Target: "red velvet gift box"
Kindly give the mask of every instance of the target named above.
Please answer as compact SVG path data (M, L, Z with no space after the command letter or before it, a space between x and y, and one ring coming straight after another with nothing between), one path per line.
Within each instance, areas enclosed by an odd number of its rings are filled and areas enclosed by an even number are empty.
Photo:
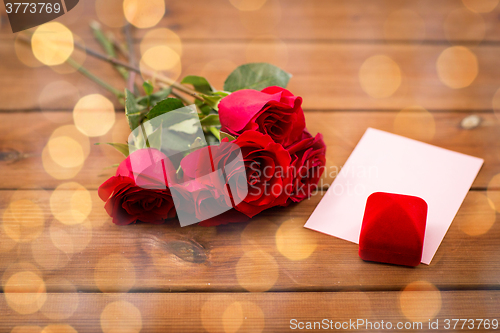
M424 239L428 207L426 202L418 197L391 193L375 192L368 197L365 209L359 241L359 255L363 260L410 266L417 266L421 261Z

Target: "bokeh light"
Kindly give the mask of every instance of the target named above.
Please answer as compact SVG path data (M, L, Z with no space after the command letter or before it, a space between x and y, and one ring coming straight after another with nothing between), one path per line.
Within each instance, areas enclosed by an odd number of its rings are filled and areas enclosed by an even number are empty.
M59 65L56 65L49 67L54 71L59 74L70 74L76 72L85 62L87 54L83 49L75 47L71 55L72 60L78 65L78 69L65 62ZM77 43L84 48L86 47L85 42L82 38L75 34L73 34L74 43L77 44Z
M85 158L82 146L76 141L70 137L66 136L60 136L49 140L47 145L49 153L53 161L59 165L65 168L69 168L76 167L84 163Z
M57 223L53 222L49 228L50 238L55 247L67 254L79 253L87 247L92 238L92 225L87 219L82 223L70 226L64 225L58 225Z
M459 43L463 41L473 41L478 43L484 39L486 28L484 20L482 16L465 8L457 8L448 15L444 23L444 29L446 37L451 43Z
M462 46L454 46L446 49L442 52L438 58L436 66L438 75L442 83L451 88L458 89L469 86L475 79L478 73L478 62L474 53L466 47Z
M116 301L107 305L101 314L100 321L103 333L137 333L141 331L142 327L142 318L140 310L138 309L132 304L126 301Z
M236 8L241 11L254 11L260 9L266 2L266 0L229 0L232 5Z
M387 56L383 55L375 55L364 61L359 71L359 78L361 86L368 95L374 98L387 98L394 94L400 86L402 81L400 68L396 62Z
M279 276L279 267L274 257L261 250L253 250L245 253L239 260L236 266L236 273L239 285L250 292L261 292L269 290L274 286Z
M145 34L140 43L140 47L141 55L143 55L150 49L157 46L166 46L176 52L179 57L182 56L182 42L180 38L176 33L169 29L165 28L157 28L149 31Z
M115 111L113 103L103 96L99 94L91 94L81 98L75 106L73 112L74 123L79 130L84 134L90 137L97 137L106 134L112 127L115 121Z
M495 222L496 217L496 213L493 205L486 195L479 192L470 191L465 199L464 205L460 208L461 217L459 225L461 231L471 236L478 236L484 234L489 231Z
M424 141L429 141L433 139L436 131L436 124L433 115L421 106L412 106L404 109L397 113L394 122L394 133L400 135L414 139Z
M387 40L423 40L425 37L425 22L415 11L408 9L399 9L390 13L384 24L384 35Z
M144 54L141 60L146 65L156 71L162 71L169 70L173 68L180 62L180 58L178 54L174 50L168 46L163 45L159 45L148 49Z
M282 223L276 233L276 245L279 252L290 260L303 260L309 257L313 253L317 246L317 235L315 232L303 227L304 221L300 219L294 219L292 218Z
M253 302L245 301L238 301L230 304L222 314L222 325L225 333L247 332L250 333L258 333L262 332L265 326L265 317L261 308Z
M500 0L462 0L463 4L468 8L473 11L480 13L485 13L490 12L498 5L499 1Z
M136 277L134 265L127 258L120 254L112 254L101 259L95 267L94 272L94 277L95 283L102 292L114 293L112 292L127 292L134 286Z
M487 195L491 205L493 206L496 211L500 213L500 173L494 176L490 181L487 188Z
M33 53L38 60L42 63L49 66L59 65L65 62L71 55L74 49L74 41L72 32L64 25L58 22L50 22L39 26L35 31L32 37L32 47Z
M40 310L43 314L46 317L53 320L63 320L71 317L78 307L79 303L79 295L75 286L67 280L63 278L54 278L46 281L46 285L50 285L57 286L58 292L48 294L44 304Z
M79 159L82 164L90 153L90 142L88 137L77 130L76 126L72 125L63 125L54 130L49 139L49 145L48 143L49 152L54 161L58 161L52 157L52 153L50 150L50 145L51 141L60 140L62 137L62 143L66 142L66 140L71 139L71 140L75 146L78 145L77 151L79 152L75 155L75 159ZM70 162L72 163L67 164L77 166L81 163ZM69 152L69 156L76 154L73 152ZM71 167L70 165L65 167ZM57 164L61 165L60 163Z
M58 113L50 112L56 109L64 109L68 104L73 105L77 103L80 97L78 89L72 84L64 80L60 80L58 81L53 81L45 86L39 96L38 101L39 108L43 111L50 111L48 112L44 112L44 116L52 122L59 122L66 121L66 119L61 117Z
M241 233L240 237L241 239L241 247L244 252L248 252L256 250L262 250L267 247L272 243L274 234L275 236L279 226L269 219L260 217L256 217L249 223ZM275 250L274 246L271 250Z
M46 292L45 284L42 278L32 271L24 271L13 274L7 281L4 287L5 298L10 308L21 314L31 314L37 312L43 305L47 297Z
M262 36L252 40L247 44L245 54L247 63L260 62L265 62L270 63L281 68L285 68L288 62L288 48L285 42L281 40L274 36ZM265 52L262 52L264 46L265 48Z
M123 7L123 0L95 0L95 8L96 14L99 20L106 25L110 27L117 28L124 26L126 23Z
M150 28L158 24L163 17L165 13L165 0L150 0L146 1L142 0L124 0L123 5L123 10L125 17L129 23L133 25L138 28Z
M78 333L73 327L67 324L50 324L43 329L42 333Z
M29 242L39 237L43 230L45 221L45 215L41 207L33 201L26 199L13 201L3 213L3 220L2 227L5 234L13 240L20 243Z
M59 185L53 192L50 198L50 205L51 211L55 218L65 225L73 225L83 223L89 215L92 209L92 200L89 191L87 190L81 185L75 182L67 182Z
M408 320L415 321L427 321L434 318L438 314L441 309L442 303L440 291L432 284L426 281L416 281L407 285L404 290L400 293L399 298L401 310L404 315Z
M62 180L65 179L70 179L76 176L82 168L83 164L76 167L70 168L66 168L61 166L55 162L51 157L47 146L46 145L42 151L42 161L45 172L54 178Z

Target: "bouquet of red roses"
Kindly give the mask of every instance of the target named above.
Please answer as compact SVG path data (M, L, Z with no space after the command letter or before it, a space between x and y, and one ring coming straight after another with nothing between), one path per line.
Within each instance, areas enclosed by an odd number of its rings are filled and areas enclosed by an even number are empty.
M204 77L188 76L181 81L181 85L191 85L196 92L194 105L184 98L164 98L170 94L162 89L155 93L152 83L144 82L145 97L136 97L126 89L126 114L132 131L126 144L110 143L127 157L119 166L115 175L102 184L99 189L99 197L106 202L105 207L115 224L124 225L139 221L158 224L177 216L182 226L197 223L206 226L245 221L266 209L277 206L287 206L310 197L315 190L325 166L325 156L326 148L320 133L314 136L307 132L301 97L295 96L285 88L291 75L274 66L267 64L249 64L238 67L228 78L222 91L215 90Z

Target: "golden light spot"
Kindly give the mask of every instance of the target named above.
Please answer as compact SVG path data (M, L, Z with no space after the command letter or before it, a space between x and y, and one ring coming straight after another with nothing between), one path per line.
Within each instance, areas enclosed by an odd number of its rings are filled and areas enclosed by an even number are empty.
M363 90L370 96L376 98L387 98L394 94L401 84L401 72L397 63L390 58L384 55L376 55L365 60L360 69L359 74L359 79Z
M387 40L423 40L425 37L425 22L415 11L408 9L393 10L384 23L384 35Z
M279 274L278 264L272 256L261 250L253 250L255 251L246 252L240 259L236 267L236 273L239 285L250 292L262 292L271 289L277 281Z
M103 333L137 333L141 331L142 327L142 319L141 312L131 303L124 301L117 301L107 305L101 314L100 320Z
M491 205L493 206L496 211L500 213L500 174L496 174L490 181L487 188L487 195Z
M59 65L65 62L71 55L74 49L74 41L72 32L62 24L58 22L49 22L38 27L33 34L31 43L34 56L42 63L49 66Z
M32 49L29 44L21 40L22 36L21 34L17 34L16 38L14 42L14 47L16 54L18 58L24 65L34 68L44 66L41 62L37 60L33 53Z
M68 137L72 139L77 142L80 146L82 150L83 154L83 158L86 159L90 153L90 141L88 137L84 134L79 131L74 125L64 125L57 128L50 136L49 141L57 138L64 137Z
M222 316L222 325L225 333L248 332L254 332L258 333L263 331L265 324L264 314L260 307L252 302L233 302L227 307Z
M138 28L150 28L158 24L163 17L165 13L165 0L150 0L146 1L140 0L124 0L123 5L123 9L125 17L130 23Z
M76 176L82 168L83 164L73 168L65 168L54 162L50 155L49 151L46 145L42 151L42 161L45 172L54 178L62 180L65 179L70 179Z
M50 324L43 329L42 333L78 333L72 326L65 324Z
M77 253L83 251L87 247L90 242L92 238L92 224L87 220L80 224L69 226L58 226L54 223L49 227L50 237L52 242L57 248L65 253L70 254Z
M135 285L135 268L131 261L119 254L112 254L101 259L96 266L94 270L94 279L97 286L102 292L127 292Z
M182 56L182 43L180 37L176 33L169 29L165 28L158 28L149 31L145 34L140 44L140 49L142 56L150 49L157 46L166 46L176 52L179 57Z
M216 333L223 332L224 330L222 319L224 313L229 306L234 302L232 294L225 294L221 295L217 295L209 297L207 301L203 305L201 308L200 314L203 327L205 330L211 333Z
M53 216L62 223L68 225L83 223L90 213L92 209L92 200L89 191L87 190L81 185L75 182L68 182L60 185L54 190L50 198L50 205Z
M46 281L47 285L57 286L57 292L47 294L47 298L40 310L43 314L46 317L53 320L63 320L71 317L78 307L79 303L79 295L74 285L66 279L60 278L56 278Z
M411 106L400 111L396 116L394 122L394 133L417 140L428 141L432 140L436 131L435 121L433 115L421 106Z
M10 277L18 273L28 271L33 273L39 276L43 276L41 272L34 264L26 262L17 262L13 264L12 264L4 271L2 276L1 285L5 286Z
M498 5L499 1L500 0L462 0L463 4L468 8L473 11L481 13L485 13L490 12Z
M276 245L279 252L290 260L303 260L309 257L313 253L317 246L317 235L313 232L303 227L304 221L300 219L294 219L292 218L282 223L281 225L276 233Z
M37 204L30 200L22 199L23 200L12 201L3 214L3 222L2 224L4 233L15 241L21 243L30 242L39 237L43 230L45 219L45 215L42 209Z
M441 309L442 304L440 291L432 284L426 281L415 281L406 286L406 288L400 293L399 298L401 310L405 317L412 321L426 321L435 317Z
M261 36L261 37L254 39L247 44L245 53L246 57L246 62L250 63L255 62L265 62L270 63L279 67L286 67L288 60L288 49L287 44L274 36ZM266 52L262 52L263 47L265 47Z
M96 14L99 20L106 25L110 27L118 28L124 26L126 22L123 9L123 0L96 0L95 5Z
M262 250L273 242L273 235L275 235L278 229L278 225L269 219L260 217L256 217L249 223L241 233L241 247L243 251L248 252L256 250ZM271 249L274 250L274 247Z
M236 8L241 11L254 11L260 9L266 2L266 0L230 0L230 3Z
M22 271L24 272L19 272L11 276L6 283L4 288L5 298L9 306L15 311L21 314L31 314L37 312L45 302L47 296L44 282L42 278L33 272L29 271Z
M52 82L46 85L40 94L38 100L38 105L42 111L51 111L55 109L61 109L67 106L76 104L80 98L78 90L74 85L66 81L62 80ZM50 112L44 112L44 115L50 120L54 122L61 122L61 118L58 113Z
M500 120L500 89L498 89L495 93L492 100L492 107L495 114L498 119Z
M62 167L67 168L71 168L76 167L84 163L85 159L83 149L79 143L70 137L66 136L61 136L49 140L48 145L47 143L49 153L54 162Z
M457 8L448 15L444 23L444 29L446 37L450 42L455 43L453 42L459 43L462 41L474 41L478 43L484 38L486 28L484 20L482 16L465 8Z
M2 227L0 230L0 253L3 253L8 252L14 248L17 244L17 242L15 241L6 234ZM0 266L1 269L3 267L1 266Z
M455 46L445 49L440 55L436 63L438 76L442 83L451 88L458 89L469 86L475 79L478 73L478 63L475 54L467 48L462 46Z
M66 266L71 259L71 255L63 252L52 243L50 237L47 233L43 233L43 235L31 243L31 249L32 255L36 263L42 267L47 270L57 270L61 269Z
M65 62L59 65L51 66L50 68L59 74L68 74L76 72L84 63L86 59L86 52L80 48L75 47L73 51L70 56L75 62L78 66L76 68ZM78 44L85 47L85 42L82 38L75 34L73 34L74 41L75 45Z
M486 195L474 191L468 193L464 203L460 210L460 220L459 226L462 231L468 235L473 236L478 236L484 234L490 230L496 219L496 213L493 205Z
M106 134L112 127L115 121L115 111L113 103L103 96L99 94L92 94L81 98L75 106L73 112L73 116L76 127L84 134L90 137L97 137Z
M42 328L38 326L15 326L10 333L40 333L42 332Z
M163 45L158 45L160 46L155 46L147 50L144 54L141 60L146 65L154 70L159 71L169 70L173 68L180 62L180 58L178 54L171 48L167 46Z
M164 75L173 80L177 80L182 72L182 68L181 61L175 61L180 58L176 55L172 56L175 58L169 60L162 63L163 59L158 57L158 54L153 53L154 49L161 48L166 52L166 47L154 47L146 52L142 58L140 62L140 67L141 75L144 80L151 80L154 84L158 75ZM177 62L171 68L165 69L166 67L170 66L173 62ZM172 50L168 51L171 56L176 52ZM152 65L158 67L156 68L151 66L144 60L146 60ZM161 74L159 73L161 70Z

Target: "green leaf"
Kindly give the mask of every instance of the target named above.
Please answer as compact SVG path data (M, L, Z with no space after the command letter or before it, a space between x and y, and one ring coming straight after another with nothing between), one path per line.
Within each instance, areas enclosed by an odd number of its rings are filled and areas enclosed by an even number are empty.
M133 130L138 127L141 122L142 122L143 116L142 112L144 109L142 106L138 105L133 94L127 89L125 89L125 114L126 114L130 129Z
M219 116L220 115L212 114L200 119L200 124L205 127L208 126L218 126L222 125L220 123Z
M224 90L227 91L232 92L243 89L252 89L261 90L270 86L279 86L285 89L292 75L273 65L266 63L251 63L249 64L241 65L229 75L224 84Z
M146 95L151 96L154 90L154 87L147 81L146 80L143 84L143 88L146 94Z
M178 99L174 98L168 98L164 100L157 103L151 110L147 115L147 119L152 119L156 117L171 111L184 107L184 105L182 101Z
M207 105L218 112L218 105L220 101L223 97L218 95L202 95L202 97L206 105Z
M220 132L220 138L221 142L224 138L228 138L229 141L232 141L236 139L235 137L225 132L221 131Z
M204 115L208 115L214 109L205 103L197 99L196 98L195 103L199 109Z
M171 88L169 87L161 90L149 96L144 96L138 99L137 98L137 103L142 106L147 107L149 102L150 107L154 107L157 103L165 99L169 96L171 92Z
M129 155L129 147L127 144L117 143L104 143L113 147L121 153L126 157ZM97 143L94 145L99 145L102 143Z
M184 78L181 82L183 84L191 84L195 90L204 94L209 94L213 92L214 90L213 88L208 81L208 80L203 77L199 76L189 75Z

